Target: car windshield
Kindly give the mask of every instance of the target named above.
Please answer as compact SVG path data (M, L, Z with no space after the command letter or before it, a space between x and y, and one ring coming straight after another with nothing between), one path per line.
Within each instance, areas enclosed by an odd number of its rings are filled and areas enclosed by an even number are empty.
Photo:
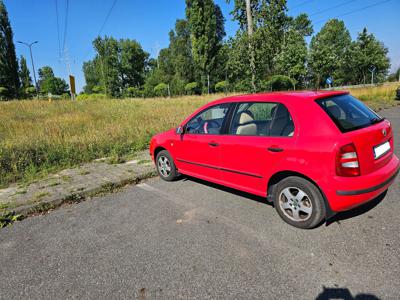
M346 94L320 99L316 101L329 116L334 122L341 131L342 132L347 132L362 128L381 122L383 119L374 112L359 100L350 95Z

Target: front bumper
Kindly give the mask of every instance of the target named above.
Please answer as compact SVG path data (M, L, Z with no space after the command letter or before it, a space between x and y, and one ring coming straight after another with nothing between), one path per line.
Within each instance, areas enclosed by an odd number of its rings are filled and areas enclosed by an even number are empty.
M326 194L331 210L337 212L351 209L375 198L385 191L394 181L399 172L400 163L398 158L394 154L389 163L382 168L374 172L367 175L356 177L341 177L335 176L332 184L330 185L331 189L328 190Z

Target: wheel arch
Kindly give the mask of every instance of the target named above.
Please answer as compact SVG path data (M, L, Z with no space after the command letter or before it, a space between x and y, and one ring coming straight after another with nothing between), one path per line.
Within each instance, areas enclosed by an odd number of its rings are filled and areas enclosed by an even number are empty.
M164 150L168 151L167 149L161 146L157 146L154 150L154 160L155 160L159 152L163 151Z
M296 171L288 170L284 170L286 171L281 171L277 172L271 176L268 182L267 187L267 201L269 202L273 202L272 196L273 192L273 189L276 184L285 178L289 177L290 176L295 176L300 177L310 182L316 186L320 192L323 198L326 209L326 213L325 218L327 219L334 215L335 214L332 210L326 196L324 192L321 188L317 183L317 182L308 176Z

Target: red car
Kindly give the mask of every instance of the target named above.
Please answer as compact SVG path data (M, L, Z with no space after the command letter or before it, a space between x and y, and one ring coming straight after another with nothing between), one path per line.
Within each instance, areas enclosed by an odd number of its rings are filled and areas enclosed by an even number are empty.
M327 92L304 91L245 95L225 98L210 103L200 108L186 119L179 127L157 135L152 138L150 145L150 152L161 178L168 181L176 179L181 173L261 196L272 202L281 218L291 225L302 228L311 228L318 225L334 213L351 209L372 199L386 191L399 171L399 161L393 150L393 134L390 122L379 116L360 101L343 91Z

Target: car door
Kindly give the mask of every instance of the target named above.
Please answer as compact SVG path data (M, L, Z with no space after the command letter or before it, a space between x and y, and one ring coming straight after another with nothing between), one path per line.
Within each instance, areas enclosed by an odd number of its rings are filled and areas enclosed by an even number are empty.
M228 112L230 104L228 103L221 104L206 108L191 119L184 125L184 132L176 143L176 160L179 171L185 174L190 175L217 182L221 180L221 176L220 165L221 161L220 142L222 133L225 125L225 118Z
M269 102L249 102L245 103L238 103L232 115L232 119L228 134L224 136L221 142L221 164L222 178L225 183L235 188L263 196L265 196L267 184L270 177L280 166L283 161L292 155L295 150L295 143L296 137L294 124L290 114L286 107L282 104Z

